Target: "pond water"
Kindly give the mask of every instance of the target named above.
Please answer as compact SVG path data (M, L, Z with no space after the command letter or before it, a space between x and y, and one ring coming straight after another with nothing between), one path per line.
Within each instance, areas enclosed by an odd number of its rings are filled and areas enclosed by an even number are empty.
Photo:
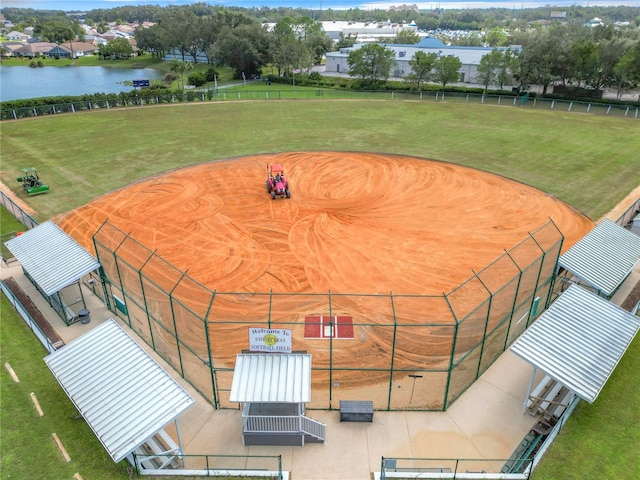
M153 80L162 78L164 73L151 69L127 69L108 67L80 67L74 66L33 68L26 66L0 66L0 101L4 101L52 96L69 95L77 95L99 93L116 93L133 90L133 87L127 86L121 82L137 79L146 79Z

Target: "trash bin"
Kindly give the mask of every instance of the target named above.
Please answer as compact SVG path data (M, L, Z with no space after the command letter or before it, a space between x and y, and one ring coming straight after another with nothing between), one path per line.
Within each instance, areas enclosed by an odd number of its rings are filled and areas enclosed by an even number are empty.
M82 324L86 324L90 323L91 319L90 318L90 311L87 309L82 309L78 312L79 318Z

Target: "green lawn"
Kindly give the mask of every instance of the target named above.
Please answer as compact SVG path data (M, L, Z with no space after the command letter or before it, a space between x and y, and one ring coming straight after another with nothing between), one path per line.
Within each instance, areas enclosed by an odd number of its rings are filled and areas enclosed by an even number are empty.
M640 387L637 370L640 359L640 337L636 337L599 396L593 404L580 403L532 476L532 480L636 480L640 478Z
M48 353L21 320L5 296L0 294L0 341L2 345L0 360L3 366L0 373L0 390L2 401L0 416L2 431L0 444L1 476L5 479L27 479L32 478L56 480L73 478L74 473L79 472L83 478L95 480L124 479L128 478L126 462L114 463L83 419L76 419L77 411L46 366L43 359ZM71 458L69 463L64 461L52 438L52 432L57 434ZM39 417L30 397L32 391L46 415ZM14 383L4 366L7 361L20 379L20 383Z
M183 166L250 154L305 150L335 150L370 151L412 155L468 165L519 180L558 197L597 220L640 183L640 140L638 120L611 117L456 103L368 101L296 100L282 101L223 102L91 112L3 123L0 133L2 148L2 180L37 210L40 221L86 203L97 196L149 176ZM2 369L2 474L22 479L29 459L47 458L43 465L55 465L56 471L44 471L40 478L71 478L68 472L79 471L86 478L125 478L124 466L112 464L83 421L72 420L73 408L41 360L45 353L21 322L8 321L13 313L2 299L2 362L10 361L24 381L15 386ZM636 453L640 444L640 397L636 367L640 359L640 341L636 340L594 405L581 404L532 478L536 479L639 479ZM27 198L14 178L25 166L35 166L51 190L49 194ZM59 466L49 437L55 430L69 448L73 463ZM38 420L27 397L32 390L42 399L47 416Z

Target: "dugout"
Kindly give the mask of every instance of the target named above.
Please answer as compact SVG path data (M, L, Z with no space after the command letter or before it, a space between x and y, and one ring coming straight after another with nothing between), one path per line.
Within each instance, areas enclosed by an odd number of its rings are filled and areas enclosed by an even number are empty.
M607 219L605 219L566 252L559 257L556 272L560 277L560 281L566 283L579 283L604 298L611 299L621 285L631 272L640 259L640 236Z
M111 318L48 356L44 360L56 379L115 463L126 459L140 471L183 467L183 450L177 418L195 403L194 399ZM177 443L164 430L172 421L175 425Z
M537 400L532 393L533 384L538 369L550 379L589 403L594 402L634 338L640 327L640 318L578 285L572 285L539 317L511 347L512 351L533 366L533 370L523 410L527 408L530 400ZM552 399L548 399L547 403L552 407Z
M6 242L5 245L20 264L26 277L37 289L61 318L67 326L78 321L88 319L89 313L81 286L81 278L100 268L99 262L70 236L51 221L47 221Z
M325 425L305 416L306 405L311 399L311 354L289 354L267 353L265 354L237 354L230 396L230 401L240 403L242 412L243 426L242 434L244 446L259 445L302 446L306 443L325 443Z

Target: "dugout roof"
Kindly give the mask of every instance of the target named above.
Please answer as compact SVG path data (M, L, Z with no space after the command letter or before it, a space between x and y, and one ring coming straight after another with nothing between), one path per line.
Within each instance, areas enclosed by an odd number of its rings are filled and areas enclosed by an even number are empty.
M611 297L626 278L640 259L640 236L624 228L609 220L605 219L571 248L559 257L558 265L570 272L586 284L603 293L607 298Z
M27 273L45 295L50 296L79 280L84 276L100 267L98 260L50 220L6 242L6 246L19 262Z
M114 461L119 462L190 407L196 401L112 319L111 319L81 336L61 349L49 355L44 359L53 374Z
M238 354L235 367L230 396L230 402L279 403L306 403L311 401L311 355L307 354Z
M512 346L510 350L591 404L595 400L640 328L640 318L616 305L577 285L572 285L525 332Z

